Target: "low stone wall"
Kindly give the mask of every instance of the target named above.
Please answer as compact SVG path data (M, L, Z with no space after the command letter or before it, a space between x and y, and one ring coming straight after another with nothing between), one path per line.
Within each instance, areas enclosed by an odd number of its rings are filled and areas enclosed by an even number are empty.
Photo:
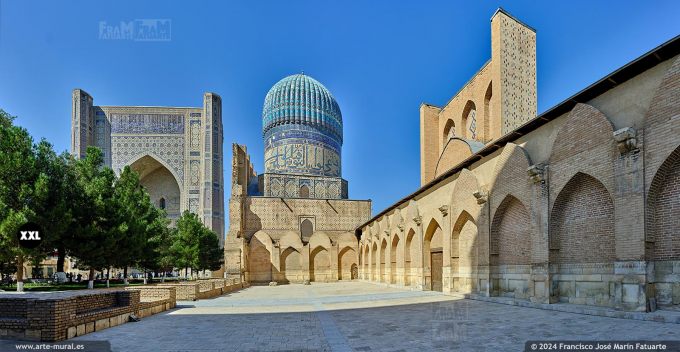
M140 303L136 315L140 318L146 317L170 309L175 308L176 304L176 288L174 287L136 286L138 287L127 287L126 290L140 290Z
M199 286L199 290L197 298L200 299L204 299L211 298L219 296L223 293L222 289L224 286L224 280L217 279L221 281L212 281L215 279L204 279L200 280L197 280L197 285Z
M200 289L200 285L193 283L162 283L153 286L158 287L171 287L176 289L176 300L189 300L193 301L197 299L199 295Z
M153 286L156 287L176 287L176 300L188 300L192 301L200 299L207 299L216 297L226 293L235 291L244 287L238 279L198 279L200 280L178 283L162 283Z
M94 290L15 294L0 295L0 339L13 339L51 342L63 340L101 330L128 322L132 313L138 317L144 317L174 308L176 303L175 287L136 286L120 290Z
M107 291L103 292L89 291L67 292L31 294L0 295L0 339L13 339L43 341L58 341L121 324L127 321L130 315L138 309L140 298L139 291Z

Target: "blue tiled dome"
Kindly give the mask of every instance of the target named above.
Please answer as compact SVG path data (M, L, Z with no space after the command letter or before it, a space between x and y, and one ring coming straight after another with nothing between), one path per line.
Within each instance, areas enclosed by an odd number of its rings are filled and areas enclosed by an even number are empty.
M342 127L342 117L339 106L329 91L319 82L304 74L296 74L284 78L275 84L266 95L263 110L263 135L265 147L265 172L340 177L340 159L343 134Z
M319 82L306 74L295 74L282 79L271 88L266 96L263 111L263 132L265 136L269 130L277 126L291 124L307 125L327 134L342 144L342 118L340 109L332 94Z

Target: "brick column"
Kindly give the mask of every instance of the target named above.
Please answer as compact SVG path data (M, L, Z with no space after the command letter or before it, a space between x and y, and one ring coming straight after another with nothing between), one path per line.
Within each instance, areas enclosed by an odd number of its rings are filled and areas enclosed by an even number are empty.
M416 231L414 240L416 240L418 244L418 254L416 257L418 258L415 262L412 255L412 272L415 272L415 275L412 275L412 281L416 289L424 290L426 286L426 279L424 273L424 257L425 255L423 251L424 233L422 226L422 216L417 216L413 218L413 219L416 224Z
M531 165L527 170L528 175L533 184L532 191L532 205L530 208L531 213L530 215L532 223L537 225L535 232L539 238L532 238L532 264L529 283L530 295L530 301L538 303L556 303L559 298L557 292L557 287L553 287L550 271L549 254L550 247L549 234L549 219L550 209L548 173L548 166L543 164Z

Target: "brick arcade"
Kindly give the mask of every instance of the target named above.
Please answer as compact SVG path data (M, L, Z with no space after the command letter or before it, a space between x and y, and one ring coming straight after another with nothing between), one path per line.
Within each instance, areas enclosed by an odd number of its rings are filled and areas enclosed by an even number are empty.
M482 297L497 296L538 303L570 303L639 311L680 304L680 177L680 37L665 43L542 114L536 117L535 31L501 9L491 19L492 58L443 108L424 103L420 109L422 187L360 226L360 277L364 280L423 290L434 290Z

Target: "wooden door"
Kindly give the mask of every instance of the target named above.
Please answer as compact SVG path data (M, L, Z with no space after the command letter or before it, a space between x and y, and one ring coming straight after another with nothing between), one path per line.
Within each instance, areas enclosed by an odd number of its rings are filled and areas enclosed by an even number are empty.
M443 252L431 252L431 291L438 291L443 292L442 278L443 256Z

